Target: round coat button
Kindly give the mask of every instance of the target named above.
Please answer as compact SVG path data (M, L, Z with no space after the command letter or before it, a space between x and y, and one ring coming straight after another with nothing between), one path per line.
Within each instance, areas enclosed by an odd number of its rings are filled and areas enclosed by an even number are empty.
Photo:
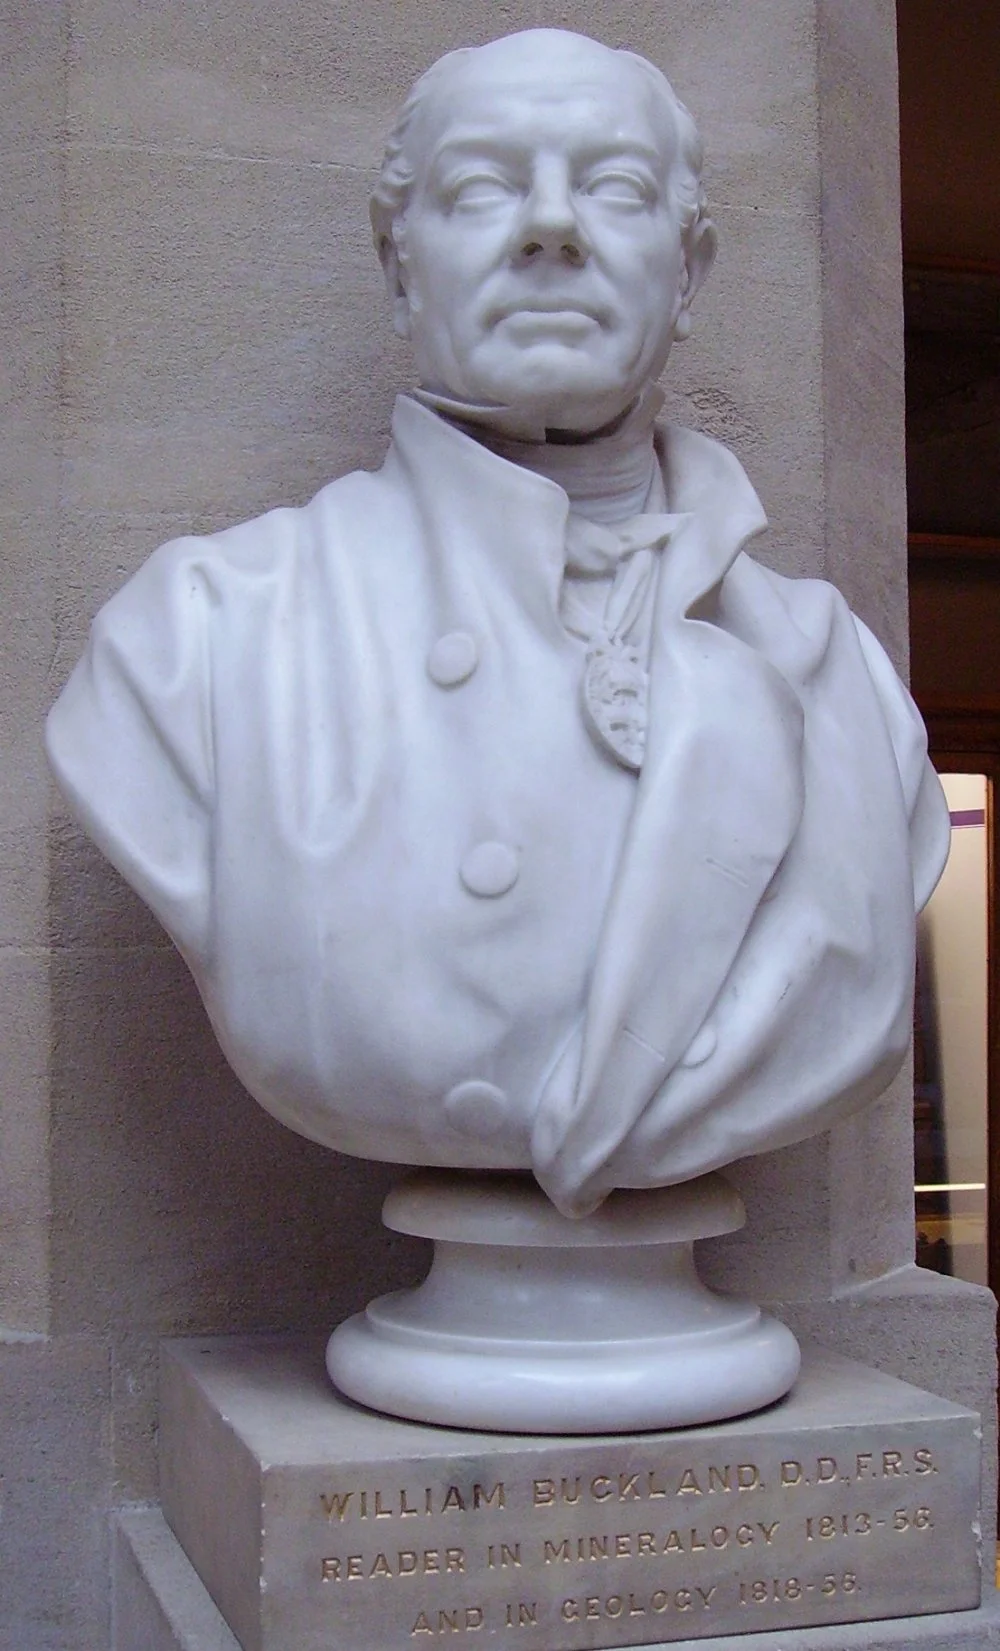
M508 891L516 882L519 872L518 855L512 847L499 841L487 840L478 844L468 851L463 858L459 869L462 882L471 893L483 897L496 897Z
M507 1113L507 1098L505 1092L497 1086L482 1080L468 1080L453 1087L444 1098L444 1110L449 1123L463 1135L486 1137L496 1134L503 1126Z
M430 677L438 686L446 687L456 686L465 681L474 671L478 662L478 651L475 639L469 633L459 630L442 635L430 649L427 660L427 670Z

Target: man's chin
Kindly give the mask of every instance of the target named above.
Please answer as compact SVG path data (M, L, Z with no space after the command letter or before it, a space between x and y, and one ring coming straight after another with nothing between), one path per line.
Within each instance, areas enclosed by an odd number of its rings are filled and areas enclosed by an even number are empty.
M475 399L514 412L532 426L582 432L599 428L613 420L635 397L636 389L589 370L578 362L567 363L552 351L547 362L531 361L530 370L493 375L480 381L481 392Z

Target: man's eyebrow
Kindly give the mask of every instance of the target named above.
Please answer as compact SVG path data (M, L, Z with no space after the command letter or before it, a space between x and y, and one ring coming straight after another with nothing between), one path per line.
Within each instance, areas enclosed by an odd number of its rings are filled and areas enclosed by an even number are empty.
M604 159L626 159L631 158L643 161L654 169L669 164L668 158L654 146L644 143L639 139L623 139L583 146L579 152L579 158L591 164Z
M532 147L516 136L503 134L469 133L471 134L445 138L432 154L430 160L431 168L443 164L453 159L474 158L497 151L520 155L531 155Z
M474 159L496 153L522 158L530 158L536 151L536 144L524 141L517 133L471 133L445 137L430 157L430 169L435 168L452 160ZM602 160L630 158L644 162L654 169L669 165L669 158L654 146L632 138L587 142L574 153L574 160L585 165L592 165Z

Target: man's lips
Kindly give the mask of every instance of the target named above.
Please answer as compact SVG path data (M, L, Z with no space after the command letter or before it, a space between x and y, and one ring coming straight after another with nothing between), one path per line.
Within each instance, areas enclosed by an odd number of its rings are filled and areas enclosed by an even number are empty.
M598 307L573 299L547 298L522 298L496 307L490 319L493 326L505 320L523 318L536 318L540 321L564 319L569 322L585 321L602 324L602 313Z

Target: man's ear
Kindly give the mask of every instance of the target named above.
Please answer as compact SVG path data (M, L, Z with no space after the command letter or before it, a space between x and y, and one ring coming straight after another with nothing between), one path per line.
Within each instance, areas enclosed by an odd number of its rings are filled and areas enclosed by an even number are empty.
M691 327L690 308L696 294L709 274L716 255L718 240L717 232L710 218L701 215L685 236L685 277L679 310L674 330L675 338L681 342L690 335Z
M378 253L390 300L393 326L397 336L407 340L410 336L410 306L403 278L402 265L397 245L391 234L383 234L379 239Z

